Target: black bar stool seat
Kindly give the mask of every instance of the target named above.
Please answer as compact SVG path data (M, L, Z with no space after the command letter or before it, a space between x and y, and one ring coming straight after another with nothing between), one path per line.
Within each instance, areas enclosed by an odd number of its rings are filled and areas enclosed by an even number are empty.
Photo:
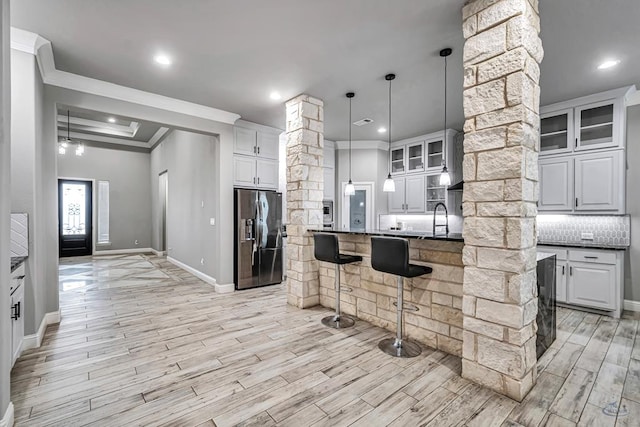
M402 338L403 332L403 313L404 309L403 292L404 278L412 278L428 274L434 270L430 267L409 263L409 249L408 240L394 237L371 237L371 265L376 270L397 276L397 326L396 337L385 339L379 342L378 347L387 354L397 357L417 357L421 352L420 345Z
M329 233L314 233L314 255L317 260L335 264L335 314L322 319L322 323L326 326L338 329L350 327L355 324L354 319L348 316L343 316L340 311L340 265L363 261L362 257L353 255L341 254L339 251L339 245L337 235Z

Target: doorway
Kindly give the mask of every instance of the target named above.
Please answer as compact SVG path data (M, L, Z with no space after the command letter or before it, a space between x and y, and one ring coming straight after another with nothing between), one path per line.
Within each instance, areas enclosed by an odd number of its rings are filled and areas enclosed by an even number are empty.
M59 257L81 256L92 255L92 182L88 181L59 179L58 197L59 213Z
M374 191L375 183L371 182L354 183L355 191L355 196L344 196L344 188L347 183L343 181L342 186L343 201L342 204L342 228L353 230L365 230L372 229L374 225Z
M160 218L159 219L159 250L165 254L167 251L167 218L168 196L168 171L164 171L159 174L159 183L158 194Z

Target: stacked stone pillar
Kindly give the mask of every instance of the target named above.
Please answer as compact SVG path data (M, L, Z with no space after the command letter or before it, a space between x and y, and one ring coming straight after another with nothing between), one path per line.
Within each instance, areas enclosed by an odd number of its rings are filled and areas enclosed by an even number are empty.
M313 235L307 232L308 229L322 229L323 171L323 101L304 94L292 99L286 103L286 128L287 144L286 151L287 173L287 230L288 234L286 259L288 293L287 300L289 304L302 308L319 305L319 283L318 264L314 257Z
M536 269L536 222L538 191L539 88L539 67L543 54L539 31L538 0L471 0L463 7L464 55L464 96L465 130L463 174L465 182L463 200L464 229L463 340L462 376L519 401L523 399L536 382L536 326L537 304Z

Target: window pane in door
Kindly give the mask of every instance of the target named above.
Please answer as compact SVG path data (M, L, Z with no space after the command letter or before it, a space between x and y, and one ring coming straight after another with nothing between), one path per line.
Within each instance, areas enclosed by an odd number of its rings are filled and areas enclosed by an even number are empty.
M350 209L349 214L350 230L364 230L366 226L366 190L356 190L354 195L350 197Z
M98 201L97 224L98 243L109 243L109 181L98 181Z
M62 188L62 219L63 217L62 232L63 235L81 235L85 234L86 203L85 184L80 184L63 183Z

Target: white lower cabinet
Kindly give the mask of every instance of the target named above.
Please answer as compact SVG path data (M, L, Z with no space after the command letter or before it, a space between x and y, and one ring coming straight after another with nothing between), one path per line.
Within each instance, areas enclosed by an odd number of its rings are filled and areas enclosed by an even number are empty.
M11 328L11 347L10 345L12 366L20 355L24 336L24 283L25 268L23 263L17 269L12 272L11 277L10 304Z
M543 246L539 246L537 251L556 253L556 302L607 311L614 317L620 317L623 307L623 293L624 251L580 248L567 248Z

